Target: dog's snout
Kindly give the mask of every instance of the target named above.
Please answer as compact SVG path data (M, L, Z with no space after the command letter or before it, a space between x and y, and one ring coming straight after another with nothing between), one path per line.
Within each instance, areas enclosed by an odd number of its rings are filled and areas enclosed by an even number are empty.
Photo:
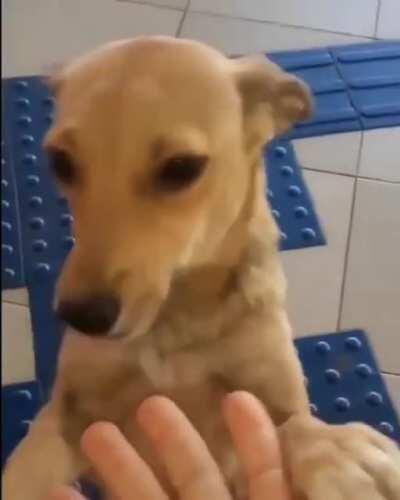
M100 295L83 300L76 301L70 300L62 300L57 307L57 316L75 329L88 335L98 336L107 334L118 318L120 311L120 303L118 299L112 295Z

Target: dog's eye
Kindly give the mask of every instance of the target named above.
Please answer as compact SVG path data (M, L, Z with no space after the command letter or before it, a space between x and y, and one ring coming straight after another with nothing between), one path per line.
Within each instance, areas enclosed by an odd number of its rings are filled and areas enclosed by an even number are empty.
M207 155L184 155L172 158L166 161L158 173L157 178L157 184L159 188L165 191L177 191L187 187L200 177L204 170L208 159Z
M57 180L63 184L69 185L75 180L76 174L75 168L73 163L69 155L65 151L59 150L49 150L49 159L50 167L54 174Z

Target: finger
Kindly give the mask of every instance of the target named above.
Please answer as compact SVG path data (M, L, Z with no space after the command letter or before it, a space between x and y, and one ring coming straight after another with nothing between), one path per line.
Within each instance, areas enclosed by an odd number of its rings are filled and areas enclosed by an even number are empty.
M217 498L221 500L229 500L230 496L218 467L212 458L205 444L199 435L176 405L166 398L157 396L148 399L140 406L137 416L137 420L153 444L159 457L165 466L171 481L178 493L181 500L204 500L204 498Z
M354 457L356 457L364 470L367 471L370 476L374 478L378 485L380 491L385 492L385 498L392 500L400 499L400 462L396 463L392 456L384 452L379 448L367 444L363 441L354 441L350 443L350 449Z
M167 496L162 490L153 473L130 444L126 440L117 427L109 423L95 423L86 430L82 438L81 445L83 451L103 480L110 493L118 498L139 498L143 500L167 500Z
M289 499L289 494L282 468L280 448L275 426L259 401L249 393L243 392L236 392L227 396L223 403L223 413L234 442L240 460L249 483L250 498L253 500L265 498L265 491L269 491L272 499L283 500Z
M71 487L60 487L51 492L49 499L50 500L86 500L77 490Z

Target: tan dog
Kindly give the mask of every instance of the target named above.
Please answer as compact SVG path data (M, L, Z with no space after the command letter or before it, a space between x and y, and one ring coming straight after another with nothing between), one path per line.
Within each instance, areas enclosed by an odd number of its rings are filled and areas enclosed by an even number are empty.
M285 461L294 492L306 500L400 500L400 457L392 441L363 425L329 426L311 417L301 369L293 344L285 307L285 282L277 250L278 232L266 202L262 150L265 143L311 113L309 90L299 81L264 59L230 59L199 43L156 37L116 42L106 46L66 67L53 82L58 100L58 117L45 142L53 160L53 170L69 200L75 220L76 245L68 258L58 285L56 304L59 315L86 336L67 332L60 357L58 374L51 402L40 412L29 433L9 460L3 480L5 500L42 500L53 485L70 483L89 469L79 452L79 438L90 423L104 418L118 424L150 464L173 498L173 493L146 442L132 422L133 411L148 395L163 393L177 402L201 433L221 467L236 499L246 498L245 490L226 430L220 418L220 399L228 390L245 389L260 397L280 428Z

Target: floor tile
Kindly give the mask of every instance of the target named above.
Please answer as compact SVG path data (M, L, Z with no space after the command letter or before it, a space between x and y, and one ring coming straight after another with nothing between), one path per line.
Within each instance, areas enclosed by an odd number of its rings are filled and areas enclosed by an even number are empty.
M136 3L141 3L156 6L161 6L174 8L181 9L181 10L185 9L188 2L188 0L119 0L117 1L122 1Z
M255 52L286 50L325 46L331 44L355 43L367 40L343 35L292 27L284 27L274 24L255 22L198 13L190 13L186 16L181 35L182 37L198 39L207 43L229 54L241 54Z
M2 385L32 380L35 378L34 357L33 352L29 308L14 304L2 303Z
M400 248L400 185L368 180L359 180L357 184L356 199L345 289L342 319L341 324L342 328L360 327L367 331L376 350L382 371L400 374L400 268L399 264Z
M190 9L194 11L208 12L231 15L244 18L275 22L320 29L366 36L374 36L378 0L350 0L340 1L340 6L331 0L281 0L277 1L253 0L191 0Z
M400 38L400 0L381 0L381 5L378 22L377 29L377 37L382 38L389 39L393 39Z
M23 305L28 305L29 301L28 292L26 288L20 288L16 289L2 290L2 302L6 302L18 304Z
M400 419L400 376L387 375L383 375L384 379L387 385L391 398Z
M400 182L400 127L395 127L365 131L364 136L360 165L359 175L379 179Z
M112 0L71 0L59 2L52 0L37 0L30 2L23 0L13 0L2 3L3 17L3 60L2 64L3 76L16 76L26 74L43 73L56 63L62 63L100 44L111 40L145 34L160 34L175 35L182 16L181 11Z
M327 237L327 245L294 251L286 251L281 253L288 281L288 306L295 336L300 336L319 333L330 333L336 330L344 263L345 250L349 224L354 178L325 173L305 171L304 176L315 203L317 213Z
M355 175L356 173L361 142L361 132L350 132L295 140L293 143L299 162L303 167L308 168L344 174Z

